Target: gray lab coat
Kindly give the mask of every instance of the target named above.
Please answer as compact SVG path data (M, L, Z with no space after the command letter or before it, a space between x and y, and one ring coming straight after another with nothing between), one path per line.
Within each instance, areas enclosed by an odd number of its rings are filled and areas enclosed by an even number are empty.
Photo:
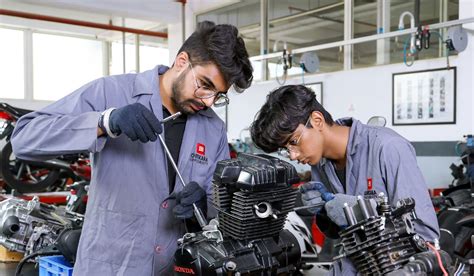
M151 109L159 120L163 118L159 86L159 75L166 71L168 67L158 66L152 70L137 74L128 74L101 78L85 85L69 95L39 111L24 116L18 122L12 137L12 142L15 155L23 159L45 159L69 153L88 151L93 154L92 163L93 168L87 210L76 262L73 275L167 275L172 273L173 255L177 247L177 241L184 233L183 222L173 217L172 210L175 204L173 200L165 200L169 195L166 157L159 141L144 143L138 141L132 142L124 135L115 139L103 137L97 138L97 126L101 112L112 107L119 107L138 102ZM178 166L186 182L195 181L203 186L211 200L211 180L217 161L230 158L224 122L210 109L188 117L181 147ZM181 191L182 185L176 179L175 191ZM197 144L202 144L206 147L203 155L201 146L198 154Z
M372 179L372 190L378 194L382 192L387 196L392 207L400 199L411 197L415 199L416 204L415 211L418 219L415 223L415 230L427 241L432 241L439 238L439 228L436 215L431 201L426 183L417 164L415 151L410 142L389 128L364 125L356 119L348 118L337 120L337 124L351 126L349 141L347 146L346 177L346 183L341 184L335 172L334 166L331 161L324 159L312 168L312 178L316 181L323 181L319 170L324 170L332 188L335 193L343 193L351 195L357 195L372 194L368 190L368 178ZM347 258L335 263L331 275L356 275L355 269Z

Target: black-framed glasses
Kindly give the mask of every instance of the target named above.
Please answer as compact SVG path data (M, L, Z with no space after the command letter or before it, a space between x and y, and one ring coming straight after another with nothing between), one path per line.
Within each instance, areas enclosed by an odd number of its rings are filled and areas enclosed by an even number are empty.
M222 92L220 92L214 89L204 85L199 85L198 78L197 78L193 68L193 65L188 61L190 65L191 70L194 77L196 88L194 92L194 96L200 99L209 99L215 97L214 102L213 101L214 106L219 107L225 106L229 104L229 98Z
M305 124L303 129L298 137L299 138L295 138L289 141L285 147L279 149L278 151L278 155L290 159L291 152L296 153L298 152L296 146L298 146L299 143L304 132L307 128L309 121L310 123L311 116L310 116Z

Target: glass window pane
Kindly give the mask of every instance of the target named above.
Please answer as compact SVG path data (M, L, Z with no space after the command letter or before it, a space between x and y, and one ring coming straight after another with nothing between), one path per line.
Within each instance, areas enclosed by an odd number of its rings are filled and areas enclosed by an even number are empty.
M420 0L420 12L419 17L421 25L427 25L441 22L445 22L449 20L454 20L458 19L459 15L459 0L442 1L424 0ZM391 25L391 31L395 31L399 29L398 27L400 16L403 12L407 11L412 13L415 17L415 1L393 0L390 3ZM405 28L409 28L410 22L408 15L404 19L404 24ZM440 2L446 2L447 6L441 5L440 6Z
M45 100L54 101L70 93L85 84L93 80L103 76L102 69L102 43L99 41L54 35L34 33L33 36L33 70L34 85L33 89L35 100Z
M343 47L336 47L332 48L315 51L311 52L316 55L319 60L319 69L314 73L310 73L304 72L300 65L301 54L294 55L292 68L289 68L287 73L288 77L293 76L300 76L303 80L308 74L325 73L343 70L344 62L344 51ZM277 79L281 84L284 78L283 75L283 66L281 60L275 59L270 59L268 67L269 67L269 79Z
M260 55L260 1L256 0L247 0L236 4L227 6L223 8L217 9L197 16L197 22L201 22L206 20L214 22L217 24L231 24L237 27L246 45L247 50L250 56Z
M353 30L354 34L353 37L356 38L366 36L373 35L377 33L377 0L354 0L353 7Z
M0 94L0 98L20 99L24 98L24 56L23 31L4 29L0 29Z
M140 48L140 71L144 71L152 69L157 65L165 65L169 66L169 51L167 48L151 46L141 45Z
M156 46L144 45L140 45L140 70L141 72L152 69L158 65L165 65L169 66L169 50L166 48ZM112 42L110 70L111 75L123 74L123 46L122 42ZM125 46L126 62L126 73L132 73L137 72L136 67L136 48L135 44L128 44L128 42Z
M127 43L125 45L125 64L126 68L125 73L123 67L123 44L120 40L120 42L111 42L111 50L110 71L110 75L114 75L128 73L136 72L136 66L135 45Z
M403 62L403 50L406 43L409 43L410 35L405 35L400 37L362 43L353 46L353 68L359 68L387 64L399 63ZM420 0L420 23L423 25L432 24L449 20L454 20L458 18L458 0L450 1L442 1ZM361 23L376 24L377 16L377 5L376 1L370 0L355 0L354 13L354 38L375 34L377 30ZM446 35L445 30L431 30L430 49L425 49L415 54L415 60L435 58L445 56L444 46L440 44L439 34L445 39ZM415 1L392 0L390 3L390 31L397 31L398 29L400 15L406 11L415 14ZM410 19L407 15L404 19L404 28L410 28ZM439 5L444 2L446 5ZM409 62L412 57L408 57Z

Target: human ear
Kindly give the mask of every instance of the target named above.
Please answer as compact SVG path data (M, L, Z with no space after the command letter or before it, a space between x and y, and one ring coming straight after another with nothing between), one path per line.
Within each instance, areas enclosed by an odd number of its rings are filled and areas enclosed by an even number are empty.
M313 128L317 129L318 130L322 130L325 124L325 120L323 115L321 112L317 111L313 111L311 114L311 118L310 122Z
M182 71L186 69L187 69L189 61L189 57L188 53L183 51L178 54L175 59L174 66L178 71Z

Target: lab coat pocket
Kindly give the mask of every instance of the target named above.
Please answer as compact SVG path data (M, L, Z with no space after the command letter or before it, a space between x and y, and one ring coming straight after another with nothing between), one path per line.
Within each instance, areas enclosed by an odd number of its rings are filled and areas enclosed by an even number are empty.
M191 181L195 181L199 183L204 183L209 180L209 176L210 178L214 172L215 168L215 159L213 155L213 157L207 156L201 156L195 155L190 158L191 164Z
M92 226L91 229L83 242L86 243L87 253L87 257L95 260L126 267L137 267L145 258L145 250L141 249L143 236L142 226L144 225L145 216L137 214L126 213L103 209L98 209L95 215L97 215L97 224Z

